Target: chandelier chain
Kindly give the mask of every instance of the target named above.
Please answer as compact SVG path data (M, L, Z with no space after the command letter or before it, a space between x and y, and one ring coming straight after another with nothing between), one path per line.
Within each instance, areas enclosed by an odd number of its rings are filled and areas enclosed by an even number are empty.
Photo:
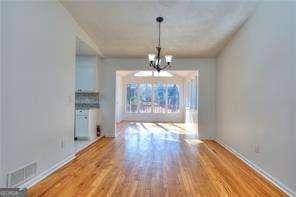
M149 65L155 69L159 72L162 70L169 68L171 65L172 56L170 55L166 55L164 59L165 61L166 62L161 62L161 27L161 23L163 20L163 18L161 17L157 17L156 20L158 23L158 30L159 28L158 35L158 44L156 48L157 52L157 54L150 54L148 55L149 61Z

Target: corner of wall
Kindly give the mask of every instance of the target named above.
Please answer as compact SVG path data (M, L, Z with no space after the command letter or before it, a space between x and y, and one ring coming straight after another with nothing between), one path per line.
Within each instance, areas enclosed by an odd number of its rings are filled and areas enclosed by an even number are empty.
M86 43L93 49L102 57L103 57L103 55L96 43L93 41L96 39L94 39L82 28L78 22L68 10L64 5L64 3L59 1L56 2L58 3L63 7L65 11L69 16L71 18L75 29L76 35L78 37Z
M215 75L214 80L215 80L214 83L215 92L214 95L215 100L214 103L215 107L214 108L214 129L212 138L215 140L217 137L217 127L218 129L217 124L217 86L218 88L217 79L217 75L218 77L217 70L218 65L217 63L217 59L219 57L216 57L215 59L214 57L214 62L215 72L214 77Z

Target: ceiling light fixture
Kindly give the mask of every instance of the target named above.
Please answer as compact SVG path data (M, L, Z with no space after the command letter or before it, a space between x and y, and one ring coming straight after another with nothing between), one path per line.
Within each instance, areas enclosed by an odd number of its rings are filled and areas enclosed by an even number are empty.
M160 40L160 30L161 22L163 21L163 17L157 17L156 20L158 22L159 26L159 30L158 45L156 48L157 52L157 55L153 54L149 54L148 57L150 67L152 67L158 71L159 73L162 70L169 68L171 66L172 56L170 55L165 55L165 63L162 63L161 59L162 57L160 55L161 51Z

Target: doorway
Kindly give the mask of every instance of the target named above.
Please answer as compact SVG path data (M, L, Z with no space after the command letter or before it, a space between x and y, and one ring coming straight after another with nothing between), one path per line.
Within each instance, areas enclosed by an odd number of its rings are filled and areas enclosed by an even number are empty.
M99 125L99 103L98 80L98 64L97 53L87 44L78 38L76 40L76 50L75 73L75 110L74 123L75 121L74 130L74 144L76 152L82 149L90 144L98 138L97 133L97 125Z
M116 90L115 117L116 123L119 123L123 121L128 122L165 123L184 123L188 131L196 133L198 136L198 70L178 71L161 71L160 73L148 70L141 71L137 70L135 71L116 71Z

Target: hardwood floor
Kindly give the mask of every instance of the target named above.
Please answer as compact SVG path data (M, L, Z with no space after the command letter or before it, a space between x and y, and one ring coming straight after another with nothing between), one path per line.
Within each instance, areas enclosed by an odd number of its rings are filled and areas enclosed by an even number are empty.
M244 196L285 196L285 194L272 185L225 149L214 141L206 140L201 141L197 139L194 133L191 133L181 124L141 123L123 123L118 126L118 137L114 138L102 138L86 150L80 152L76 159L28 190L29 196L108 196L134 196L138 197L145 196Z

